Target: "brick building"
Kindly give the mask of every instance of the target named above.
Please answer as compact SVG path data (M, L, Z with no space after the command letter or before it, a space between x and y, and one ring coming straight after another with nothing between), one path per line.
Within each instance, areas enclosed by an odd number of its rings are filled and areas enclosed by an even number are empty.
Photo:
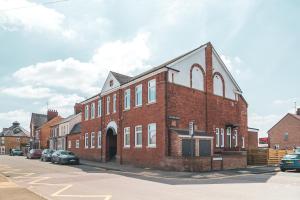
M256 149L258 148L258 143L259 145L258 138L258 133L259 129L253 128L248 128L248 145L247 150Z
M290 113L287 114L277 123L268 131L269 145L270 148L279 149L292 149L295 147L299 147L300 145L300 109L299 107L295 115Z
M9 154L11 149L20 149L24 151L26 146L27 145L28 145L30 140L29 133L29 132L22 127L21 127L19 122L14 122L11 127L7 128L3 128L3 130L4 131L0 132L0 154Z
M135 165L168 169L200 171L212 169L246 167L246 155L244 151L248 146L247 113L247 103L242 95L242 91L211 44L208 43L143 73L133 77L110 72L100 93L82 102L82 117L79 153L82 158L91 160L106 161L115 160L120 163L129 163ZM195 134L192 139L189 134L190 128Z
M37 140L37 144L36 148L41 149L45 149L50 147L50 141L51 131L51 127L55 124L59 123L62 119L60 116L57 116L52 119L48 121L41 126L36 129L35 138L36 142Z
M80 146L81 130L81 123L76 123L78 124L75 124L71 131L69 135L67 135L67 139L68 143L67 145L67 149L75 153L76 155L81 156Z
M48 110L47 113L47 115L35 113L32 113L31 117L30 126L30 148L40 148L40 140L38 135L36 134L40 133L36 130L39 128L47 122L58 116L58 112L55 110Z

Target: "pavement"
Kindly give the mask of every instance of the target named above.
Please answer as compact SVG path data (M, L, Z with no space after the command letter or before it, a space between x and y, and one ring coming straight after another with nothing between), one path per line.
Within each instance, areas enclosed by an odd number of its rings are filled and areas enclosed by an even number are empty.
M87 199L108 200L180 200L184 199L195 200L228 200L241 199L245 200L262 199L282 200L283 199L298 199L300 188L300 173L292 171L284 172L277 172L276 166L274 169L264 166L252 166L245 169L199 173L162 171L153 169L136 168L132 166L124 165L119 166L114 163L108 163L101 165L102 163L83 161L81 165L61 165L42 162L39 160L29 160L22 157L0 156L0 173L6 176L0 180L8 180L15 191L8 191L12 188L6 188L0 194L0 200L12 199L13 195L17 195L18 199L28 199L43 198L51 200L83 200ZM38 194L34 197L26 198L27 195L33 195L33 193Z
M234 175L238 175L245 174L243 175L251 174L255 174L272 173L279 172L280 168L277 166L269 166L265 165L261 166L248 166L247 168L237 169L232 169L220 171L200 172L202 173L196 172L186 172L170 171L166 171L148 168L141 168L130 165L121 165L115 162L106 162L106 163L84 160L81 159L81 164L93 167L95 167L110 171L113 171L121 173L133 174L143 176L158 178L190 178L192 179L196 177L197 179L202 178L218 177L222 177Z

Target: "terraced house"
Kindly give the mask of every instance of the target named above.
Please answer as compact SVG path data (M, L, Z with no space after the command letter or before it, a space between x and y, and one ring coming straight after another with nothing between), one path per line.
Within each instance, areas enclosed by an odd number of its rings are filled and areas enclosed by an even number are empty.
M82 158L104 162L114 160L120 163L127 163L140 166L179 170L186 170L199 171L215 169L242 167L246 167L246 155L244 151L247 146L247 103L242 95L242 91L211 44L207 43L191 51L136 76L132 77L113 72L109 73L100 93L82 102L82 117L80 143L78 152ZM188 133L194 133L193 138Z

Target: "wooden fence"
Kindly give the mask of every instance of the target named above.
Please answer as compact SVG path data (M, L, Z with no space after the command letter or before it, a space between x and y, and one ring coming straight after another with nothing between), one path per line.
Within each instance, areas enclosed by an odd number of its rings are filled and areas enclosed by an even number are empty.
M294 152L291 150L283 150L265 149L255 149L253 150L249 150L248 153L247 159L248 165L278 165L283 157L287 154Z

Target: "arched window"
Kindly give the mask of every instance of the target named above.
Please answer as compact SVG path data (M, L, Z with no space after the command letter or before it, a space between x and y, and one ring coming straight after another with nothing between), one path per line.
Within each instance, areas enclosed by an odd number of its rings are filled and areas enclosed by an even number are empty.
M216 95L220 96L224 96L224 81L222 76L220 75L222 74L216 73L215 73L213 77L213 93Z
M195 64L191 67L190 76L191 82L190 80L191 87L196 89L204 91L204 72L203 68L199 65L197 64Z

